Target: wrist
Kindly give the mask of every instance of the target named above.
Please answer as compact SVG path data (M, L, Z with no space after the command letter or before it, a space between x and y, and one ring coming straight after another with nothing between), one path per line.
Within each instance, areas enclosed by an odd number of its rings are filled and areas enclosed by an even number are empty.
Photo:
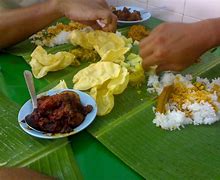
M215 46L216 46L220 45L220 18L214 18L216 19L212 19L210 20L211 26L213 30L213 37L215 38L214 45Z
M206 23L206 25L208 29L207 28L207 33L209 37L211 44L212 47L210 48L220 45L220 18L214 18L216 19L212 19L204 20L204 23Z
M191 24L192 26L193 31L192 36L193 34L192 38L196 40L194 41L197 42L198 48L201 52L205 52L210 49L218 45L219 42L218 41L220 34L218 36L218 31L215 29L217 28L215 24L215 19L206 19L208 20L204 20L194 23Z

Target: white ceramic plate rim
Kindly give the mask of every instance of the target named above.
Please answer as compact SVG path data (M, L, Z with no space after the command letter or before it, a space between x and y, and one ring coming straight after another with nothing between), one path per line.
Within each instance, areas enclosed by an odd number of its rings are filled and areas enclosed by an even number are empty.
M136 10L141 12L141 14L142 20L134 21L124 21L118 20L119 23L130 24L139 23L147 20L151 17L151 13L146 10L142 8L131 6L118 6L117 5L116 10L121 10L125 7L130 8L131 11Z
M65 137L75 134L81 131L87 127L92 123L96 116L97 112L97 106L95 101L92 97L85 93L81 91L70 89L60 89L58 90L50 90L46 92L39 94L38 97L45 95L52 95L65 91L72 91L77 93L80 97L80 98L82 105L91 105L93 106L93 110L85 117L85 119L80 125L73 129L73 131L69 133L59 134L61 133L57 134L45 133L29 128L26 122L22 122L22 121L26 116L26 115L30 114L33 110L32 104L30 99L22 106L18 114L18 122L21 128L27 133L35 137L46 139L53 139Z

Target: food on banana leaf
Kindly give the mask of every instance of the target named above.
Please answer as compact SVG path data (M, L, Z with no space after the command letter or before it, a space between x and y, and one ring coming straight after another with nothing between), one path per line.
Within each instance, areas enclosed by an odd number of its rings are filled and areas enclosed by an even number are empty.
M43 96L38 99L38 107L29 115L25 117L25 121L35 129L48 133L68 133L72 131L76 127L80 125L84 120L87 114L91 112L93 108L91 105L84 106L81 104L79 95L77 93L70 91L64 91L64 92L50 96Z
M59 84L58 84L53 88L50 90L56 90L63 89L67 89L68 88L66 84L65 80L60 80Z
M165 73L159 81L159 76L153 75L149 77L148 86L149 86L148 91L157 93L159 97L158 99L156 111L156 116L152 122L157 126L167 130L172 130L179 129L184 126L190 124L196 125L205 124L212 124L220 120L220 78L209 80L207 78L203 78L197 77L195 81L193 81L192 76L188 75L184 76L179 74L175 75L171 73Z
M98 109L98 115L101 116L108 114L112 109L114 106L114 95L122 93L126 88L128 84L129 80L129 74L126 68L118 64L112 62L108 62L100 61L100 62L92 64L78 72L73 78L74 87L73 88L75 89L87 91L96 101Z
M150 31L145 27L141 25L135 25L131 26L128 32L128 37L132 38L134 42L136 39L136 41L140 41L144 38L148 36L150 33Z
M91 65L83 69L76 74L73 79L74 87L75 89L82 90L87 90L93 87L102 85L105 82L110 79L113 79L119 76L121 69L120 65L110 62L99 62L97 63L91 64Z
M130 50L132 41L119 34L109 33L101 31L96 31L86 32L75 30L71 34L70 39L72 43L81 46L80 48L74 49L69 52L61 52L54 54L48 54L40 45L35 49L31 56L32 58L30 63L33 73L36 78L40 78L46 75L50 71L56 71L64 68L72 64L79 65L81 61L90 61L94 62L99 60L101 58L100 62L91 65L78 72L73 79L74 89L83 90L89 92L97 102L98 110L98 115L104 115L109 113L114 106L114 95L122 93L126 88L129 81L133 85L140 85L144 80L145 76L141 64L141 59L139 55L134 54L130 54L125 61L125 54Z
M47 29L42 30L30 37L32 43L42 46L55 47L53 46L69 43L69 36L71 32L72 31L77 29L80 30L92 30L92 28L87 26L80 23L74 22L71 21L69 24L57 23L56 25L48 27Z
M69 52L61 51L55 54L47 54L46 50L45 50L40 46L38 46L33 52L31 55L32 59L31 58L30 64L32 68L33 75L37 78L41 78L45 76L49 71L57 71L65 68L70 65L77 66L79 66L81 62L86 62L84 61L91 62L96 62L100 60L100 56L94 50L79 48L74 49Z
M97 52L95 50L91 49L85 49L80 47L75 49L74 49L70 51L75 57L75 60L79 62L80 65L80 62L94 62L92 63L99 61L101 59Z
M128 69L129 75L129 83L133 86L139 86L143 83L145 82L145 75L144 71L142 67L142 58L140 56L133 53L131 53L131 55L130 53L126 59L126 61L121 64Z
M99 30L87 32L84 32L79 30L75 30L71 33L70 38L70 40L72 44L81 46L82 48L89 49L95 49L101 58L101 61L109 61L119 63L125 60L124 54L125 55L127 51L128 52L131 47L132 40L130 39L125 38L125 37L118 34L100 31Z
M38 46L33 52L31 55L31 57L30 66L32 67L32 71L35 78L41 78L45 76L49 71L57 71L63 69L72 64L78 65L78 63L79 62L75 61L75 57L72 53L68 52L59 52L55 54L49 54L40 46Z

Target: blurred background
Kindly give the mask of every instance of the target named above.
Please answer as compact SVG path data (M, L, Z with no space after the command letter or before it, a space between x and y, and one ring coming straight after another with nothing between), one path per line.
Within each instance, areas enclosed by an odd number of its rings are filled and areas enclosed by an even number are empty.
M133 6L140 7L144 8L148 10L152 13L152 16L168 22L194 22L205 19L217 17L220 17L220 0L107 0L110 5L117 6Z

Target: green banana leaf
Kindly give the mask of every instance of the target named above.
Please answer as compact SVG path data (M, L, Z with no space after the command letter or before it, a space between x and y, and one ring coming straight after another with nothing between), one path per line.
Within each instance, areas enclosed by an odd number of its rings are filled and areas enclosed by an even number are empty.
M220 143L218 140L220 133L219 129L220 124L219 122L209 126L205 125L197 126L190 126L180 131L166 131L156 127L152 122L154 115L152 108L155 104L155 96L148 93L146 84L139 88L128 87L123 94L115 96L115 105L113 111L108 115L101 117L97 117L95 121L87 130L112 152L133 169L145 178L154 179L158 178L171 179L181 178L192 179L208 179L206 178L216 179L220 179L220 171L218 170L220 166ZM181 72L185 74L191 73L194 77L199 76L211 78L220 77L220 58L214 50L213 52L208 52L201 57L202 61ZM41 88L41 92L47 90L54 86L61 79L65 79L70 88L73 86L72 81L73 75L79 70L89 64L84 64L78 68L70 67L58 72L50 73L44 78L48 83L48 87ZM153 18L144 25L152 29L162 22ZM128 28L123 28L119 30L126 35ZM31 52L26 52L23 57L27 60ZM43 80L37 80L37 85ZM16 54L16 48L12 53ZM53 48L49 50L55 52Z
M67 139L66 138L52 141L48 140L41 140L30 136L24 133L19 126L17 118L18 111L20 107L16 104L10 101L0 92L0 130L0 142L1 146L0 151L0 167L29 167L45 174L51 176L61 179L82 179L82 177L74 159L71 147Z

